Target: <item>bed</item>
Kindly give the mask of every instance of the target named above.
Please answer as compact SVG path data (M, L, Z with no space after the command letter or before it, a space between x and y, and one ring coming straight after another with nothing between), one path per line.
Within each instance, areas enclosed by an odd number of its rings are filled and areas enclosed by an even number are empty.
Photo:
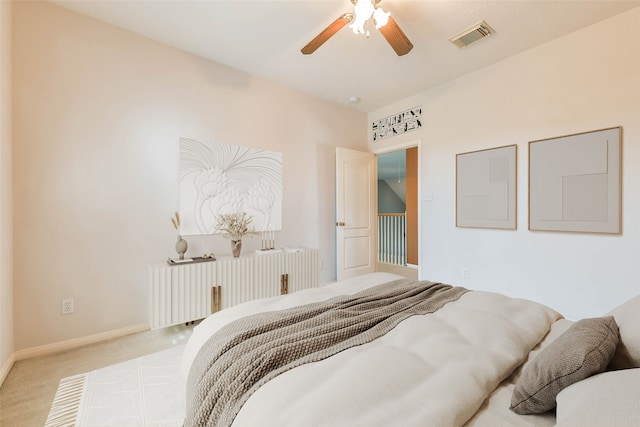
M531 426L640 425L640 332L636 326L640 310L640 295L601 317L571 322L549 307L530 301L492 293L427 282L416 282L388 273L373 273L333 284L277 297L252 301L217 312L198 324L186 346L181 367L188 406L184 426L294 426L388 426Z

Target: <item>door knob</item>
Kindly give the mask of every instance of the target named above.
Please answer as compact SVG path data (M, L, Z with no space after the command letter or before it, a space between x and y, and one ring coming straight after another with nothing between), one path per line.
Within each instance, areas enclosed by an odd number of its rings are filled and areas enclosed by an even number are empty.
M343 222L336 222L336 226L345 226L345 223Z

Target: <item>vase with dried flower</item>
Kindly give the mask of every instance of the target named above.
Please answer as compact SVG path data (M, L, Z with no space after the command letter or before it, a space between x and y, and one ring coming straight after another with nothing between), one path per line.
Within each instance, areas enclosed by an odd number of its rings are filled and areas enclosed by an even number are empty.
M224 237L231 239L231 249L234 257L239 257L242 249L242 238L245 236L257 233L251 228L251 224L253 217L244 212L236 212L238 213L225 214L221 214L216 217L216 222L215 231L223 233Z
M176 243L175 248L178 254L180 260L184 260L184 255L188 249L188 245L186 241L182 237L180 233L180 217L178 212L175 212L173 218L172 216L171 221L174 227L178 232L177 242Z

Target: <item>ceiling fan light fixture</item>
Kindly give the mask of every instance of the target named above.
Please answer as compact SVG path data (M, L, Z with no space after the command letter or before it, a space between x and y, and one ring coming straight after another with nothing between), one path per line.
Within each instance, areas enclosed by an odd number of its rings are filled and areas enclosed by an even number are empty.
M340 16L306 45L300 50L304 55L308 55L314 52L338 31L348 24L351 29L357 34L365 34L369 37L369 31L365 29L365 25L368 26L370 18L374 19L375 26L398 56L402 56L412 51L413 45L393 18L390 13L385 11L378 7L381 0L350 0L354 6L354 13L345 13Z
M378 29L385 26L388 22L390 16L390 12L386 12L380 8L376 8L373 15L374 20L376 24L376 29Z
M365 23L371 18L374 12L374 6L371 0L358 0L354 7L354 17L352 22L349 26L355 34L365 34L366 32L364 28Z
M377 30L387 24L390 14L390 13L376 7L378 1L372 0L357 0L354 7L353 20L349 26L355 34L365 34L369 33L365 29L365 24L373 17Z

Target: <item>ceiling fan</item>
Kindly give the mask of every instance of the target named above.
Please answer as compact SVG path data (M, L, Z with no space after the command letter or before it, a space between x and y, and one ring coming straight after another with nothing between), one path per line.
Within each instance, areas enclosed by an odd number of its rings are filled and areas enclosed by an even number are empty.
M354 9L353 13L344 13L301 49L301 52L306 55L314 52L323 44L347 24L353 29L354 33L368 35L368 31L364 28L372 17L376 27L394 50L398 56L406 55L413 47L413 45L391 16L389 12L384 12L378 5L381 0L350 0L354 5Z

